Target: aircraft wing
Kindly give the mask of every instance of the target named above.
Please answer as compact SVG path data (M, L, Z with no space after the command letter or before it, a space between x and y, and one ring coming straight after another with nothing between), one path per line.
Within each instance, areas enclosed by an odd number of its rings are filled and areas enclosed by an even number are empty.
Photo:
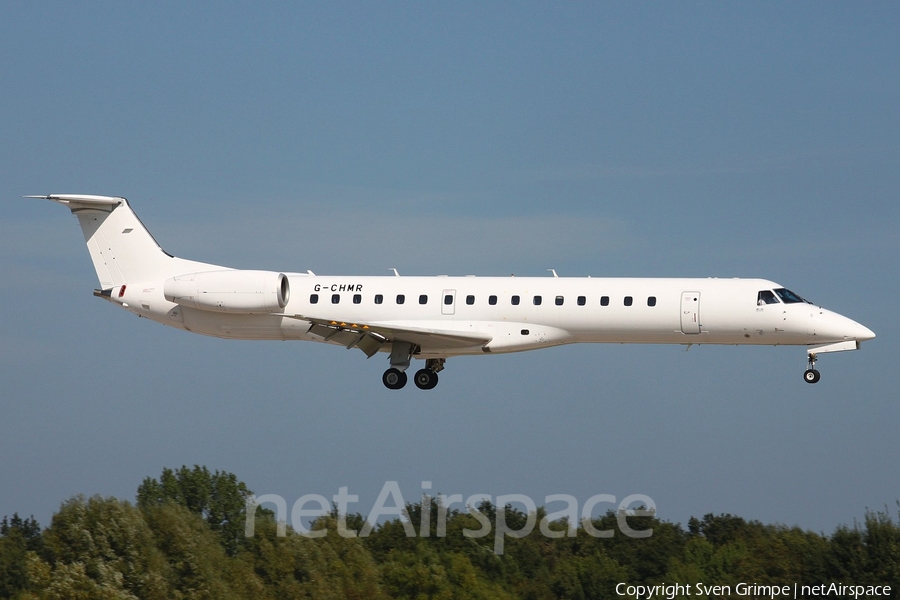
M370 358L386 343L396 341L408 342L430 351L446 349L448 350L482 346L491 341L491 336L481 333L423 326L428 324L417 320L414 325L405 321L389 322L364 322L341 321L304 315L292 315L284 314L280 316L311 322L309 332L331 342L344 344L347 348L359 348Z

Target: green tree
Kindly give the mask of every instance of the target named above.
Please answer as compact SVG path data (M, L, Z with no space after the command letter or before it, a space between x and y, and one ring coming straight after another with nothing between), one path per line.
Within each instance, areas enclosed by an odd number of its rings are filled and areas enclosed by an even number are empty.
M857 525L851 528L841 524L830 538L829 551L827 558L827 566L829 578L835 580L859 581L866 572L867 554L863 533Z
M142 508L172 502L185 508L189 511L200 515L211 530L217 533L228 556L234 556L242 542L244 530L247 498L253 493L234 474L216 471L212 473L204 466L195 465L191 470L184 465L176 471L164 468L158 481L147 476L138 488L137 495L138 506Z
M865 529L863 538L866 550L866 576L873 581L897 584L900 580L900 526L894 523L887 510L883 511L867 511L865 518Z
M254 572L252 566L245 561L229 557L221 544L219 535L208 526L200 515L171 501L146 507L142 510L149 528L153 534L157 549L165 559L167 566L166 576L169 587L176 592L171 596L200 599L215 599L264 598L268 595L263 584Z
M43 547L43 541L40 527L35 518L21 519L16 512L11 519L5 515L0 523L0 597L5 598L11 597L19 591L25 589L27 582L27 552L40 551Z
M140 511L129 503L110 498L76 496L63 504L44 535L46 562L51 568L49 581L37 586L45 590L56 590L65 598L68 589L72 594L102 590L104 597L166 598L170 596L165 577L167 566L164 558L156 548L154 537ZM33 567L34 573L41 570Z
M313 539L304 537L289 531L287 538L295 563L304 598L327 599L377 600L390 597L383 592L380 580L380 566L366 548L362 539L357 537L345 538L338 535L336 519L330 515L317 519L311 526L313 530L326 530L326 536Z
M326 534L313 540L289 530L281 537L272 511L256 510L254 537L243 538L246 500L251 492L233 475L198 467L163 470L160 479L146 478L138 489L138 507L114 498L76 496L63 504L43 533L35 520L15 516L0 520L0 596L19 600L173 598L271 599L287 598L380 600L384 598L477 598L584 599L614 596L617 582L730 584L747 580L762 584L815 583L831 580L894 584L900 579L900 526L887 511L867 512L863 524L837 528L832 536L725 515L691 518L687 528L649 516L622 516L611 512L591 521L593 529L612 532L612 537L592 537L582 523L573 536L545 537L537 526L527 537L506 537L504 555L494 554L496 521L502 514L509 529L520 530L535 517L538 524L547 512L539 507L535 515L482 502L477 518L467 511L443 511L436 500L429 498L430 534L411 536L399 518L381 523L366 537L341 537L337 532L337 512L314 521L312 529ZM418 531L425 513L422 504L408 504L406 515ZM637 540L622 534L623 520L633 530L652 530L652 536ZM350 530L361 530L365 520L359 513L343 516ZM491 522L490 534L476 539L462 533L482 530L483 521ZM562 533L568 526L562 519L550 527Z

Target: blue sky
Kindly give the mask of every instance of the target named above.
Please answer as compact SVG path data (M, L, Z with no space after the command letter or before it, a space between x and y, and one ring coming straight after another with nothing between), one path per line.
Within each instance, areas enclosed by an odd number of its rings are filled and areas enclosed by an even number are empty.
M305 493L333 495L347 485L365 514L386 481L395 479L412 500L424 479L442 493L528 494L542 504L546 495L649 494L662 518L681 521L713 511L826 531L900 499L896 320L900 167L900 10L895 3L738 4L534 3L379 4L59 3L7 2L0 23L0 194L6 207L0 220L0 514L33 513L45 526L59 503L77 492L131 498L142 478L187 463L234 472L256 492L280 494L290 503ZM574 346L518 355L450 360L434 392L387 392L379 381L387 361L317 344L218 341L159 327L91 297L97 282L75 220L58 205L19 197L50 192L125 195L164 248L180 256L238 267L340 274L402 274L561 275L766 277L866 325L879 335L859 352L823 357L817 386L802 383L805 354L801 348Z

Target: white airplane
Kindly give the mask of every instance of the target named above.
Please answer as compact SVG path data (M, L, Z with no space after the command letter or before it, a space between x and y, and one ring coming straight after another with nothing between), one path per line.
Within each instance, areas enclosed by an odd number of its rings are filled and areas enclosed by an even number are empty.
M448 357L524 351L572 343L652 343L657 344L806 345L809 363L803 380L815 384L821 377L815 366L819 354L858 349L861 342L876 337L871 330L853 320L810 303L777 283L760 279L595 278L545 277L401 277L394 269L394 276L356 277L236 269L177 258L164 252L122 197L58 194L34 197L65 204L79 220L101 286L93 293L135 314L178 329L222 338L319 341L359 349L369 358L379 352L389 353L390 367L383 374L383 384L392 390L404 387L412 358L424 359L425 367L415 372L414 383L421 389L433 389Z

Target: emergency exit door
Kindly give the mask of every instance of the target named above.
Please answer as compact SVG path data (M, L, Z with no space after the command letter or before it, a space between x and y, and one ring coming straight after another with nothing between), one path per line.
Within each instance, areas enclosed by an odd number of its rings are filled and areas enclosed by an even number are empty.
M455 308L456 290L443 290L442 296L441 311L443 315L451 315L455 314Z

